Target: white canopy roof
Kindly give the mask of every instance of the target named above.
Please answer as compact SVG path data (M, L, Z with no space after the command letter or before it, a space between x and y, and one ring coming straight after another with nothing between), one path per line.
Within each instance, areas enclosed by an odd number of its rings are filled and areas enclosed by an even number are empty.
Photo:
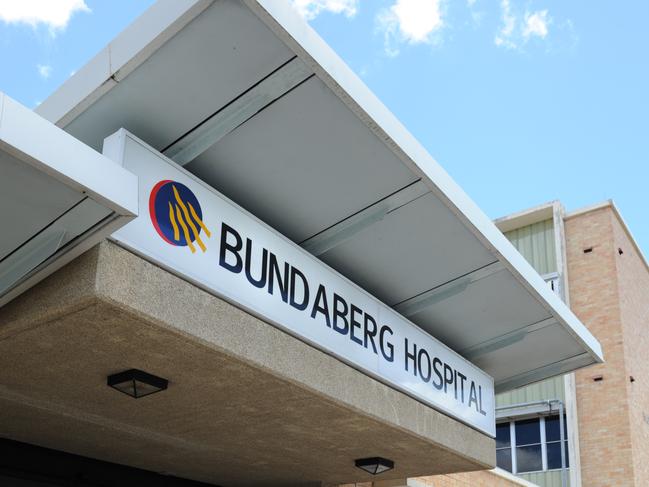
M599 343L479 209L409 133L286 2L275 0L159 1L40 106L36 111L99 151L103 139L123 126L351 279L494 377L497 390L506 390L603 360Z
M109 235L137 215L137 177L7 96L0 92L0 228L0 306Z

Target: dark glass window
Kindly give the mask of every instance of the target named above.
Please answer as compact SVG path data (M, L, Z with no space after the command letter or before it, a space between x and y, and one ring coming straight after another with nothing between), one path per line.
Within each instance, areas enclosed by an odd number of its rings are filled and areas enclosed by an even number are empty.
M553 441L560 441L560 422L558 414L557 416L550 416L545 419L546 431L546 441L550 442ZM566 426L565 415L564 418L564 439L567 438Z
M505 423L496 424L496 442L497 466L512 473L511 443L511 433L510 422Z
M557 442L547 443L547 458L548 470L557 469L561 469L561 441ZM567 441L564 441L565 447L566 463L566 467L569 467L568 452L568 445Z
M497 466L512 473L512 465L511 448L504 448L496 450L497 458Z
M524 420L515 422L516 444L519 445L528 445L541 443L539 418Z
M516 466L516 473L523 473L544 471L543 456L545 452L547 461L546 470L561 469L561 448L559 415L545 417L542 422L540 418L525 419L496 425L496 444L497 466L513 473L512 448L515 448ZM567 469L569 467L568 456L568 446L565 417L564 415L565 460ZM545 428L545 438L542 443L542 427ZM512 435L512 423L515 435Z
M543 470L541 447L539 443L538 445L525 446L516 448L517 471L520 473L538 471Z
M496 448L510 447L511 443L510 430L510 423L502 423L496 425Z
M549 470L562 468L561 467L560 417L557 415L553 416L550 416L545 419L546 431L547 466ZM566 427L567 423L564 415L564 438L566 461L566 467L569 467L567 434Z

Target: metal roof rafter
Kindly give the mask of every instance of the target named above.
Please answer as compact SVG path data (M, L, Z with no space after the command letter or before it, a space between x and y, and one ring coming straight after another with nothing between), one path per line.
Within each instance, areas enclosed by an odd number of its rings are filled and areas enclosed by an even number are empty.
M528 334L545 328L549 326L557 325L557 320L553 317L548 318L526 326L520 329L496 337L460 351L459 353L469 360L473 360L477 358L518 342L525 338Z
M181 166L188 164L228 134L280 98L311 77L313 73L297 56L293 58L205 120L162 151L168 157Z
M416 181L345 219L335 224L316 235L299 243L303 248L315 256L321 255L348 240L364 229L380 221L389 213L405 205L430 192L423 182Z
M468 286L480 280L492 275L505 269L504 265L499 260L489 264L420 294L399 303L392 307L403 316L410 317L439 302L456 295L465 291Z

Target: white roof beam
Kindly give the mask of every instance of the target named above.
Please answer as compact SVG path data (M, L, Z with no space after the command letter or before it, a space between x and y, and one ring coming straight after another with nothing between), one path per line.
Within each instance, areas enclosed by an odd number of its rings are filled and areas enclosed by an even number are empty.
M557 321L553 316L506 334L499 336L460 351L459 353L469 360L473 360L477 358L491 353L521 341L530 333L543 329L549 326L557 325Z
M228 134L284 95L312 76L312 71L299 58L295 57L289 61L235 99L162 151L167 156L183 167L204 152Z
M496 261L473 271L399 303L393 306L396 311L407 317L412 316L435 304L463 292L471 284L476 282L504 269L504 265L500 261Z
M428 193L429 189L421 181L417 181L345 219L314 236L299 243L302 247L313 255L318 256L346 241L362 230L381 220L391 212L407 204Z
M495 384L495 389L496 393L507 391L526 385L539 380L539 378L545 378L557 376L592 364L592 358L588 352L582 353L523 373Z

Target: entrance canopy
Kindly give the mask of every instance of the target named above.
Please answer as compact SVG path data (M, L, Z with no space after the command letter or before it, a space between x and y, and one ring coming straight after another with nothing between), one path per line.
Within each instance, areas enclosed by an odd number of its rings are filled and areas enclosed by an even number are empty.
M110 160L0 92L0 221L0 306L109 235L138 214L137 178Z
M104 138L123 127L303 247L491 375L499 392L602 361L600 344L479 209L409 133L286 2L274 0L216 1L158 2L37 108L39 113L96 150L101 150Z

